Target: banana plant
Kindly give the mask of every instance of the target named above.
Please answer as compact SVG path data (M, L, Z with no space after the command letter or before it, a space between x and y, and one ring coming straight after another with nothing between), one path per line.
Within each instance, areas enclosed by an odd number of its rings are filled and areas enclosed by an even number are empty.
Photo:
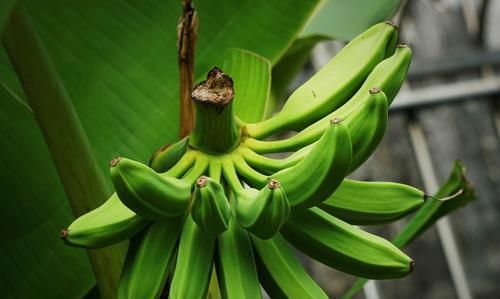
M109 175L115 191L103 204L79 217L60 233L65 244L91 249L106 247L126 240L130 241L116 294L107 293L105 297L132 298L157 298L163 293L172 298L203 298L214 284L218 287L223 298L257 298L261 296L259 284L273 297L307 298L324 298L328 297L305 271L290 250L288 243L315 259L340 270L363 278L378 279L398 278L409 274L416 263L395 244L357 228L352 224L379 224L397 220L422 207L425 200L440 203L449 200L449 208L441 209L436 205L420 222L419 230L409 234L415 236L441 216L474 198L462 174L449 178L454 185L434 197L410 186L387 182L356 182L345 178L371 155L383 137L387 124L387 111L405 78L411 59L411 49L398 41L396 26L389 21L373 26L354 39L322 69L290 96L279 113L263 120L263 116L272 113L272 104L267 104L270 97L270 66L277 63L281 50L262 48L259 55L248 50L259 50L258 45L236 38L220 43L226 48L199 53L196 69L207 72L206 79L191 89L191 81L181 88L181 98L191 100L183 108L193 105L194 112L180 117L187 136L162 147L145 163L125 151L109 162ZM6 31L4 44L35 114L43 110L36 107L34 88L44 91L43 86L30 84L22 59L15 53L23 46L14 34L21 28L32 34L26 13L16 9ZM288 44L301 24L295 20L284 38ZM181 78L198 77L191 69L183 69L181 58ZM296 130L295 136L276 140L276 134ZM271 158L266 154L292 152L286 159ZM299 4L304 6L303 19L313 10L315 4ZM159 129L169 129L169 123L159 118ZM7 90L11 96L16 94L16 84ZM196 20L194 10L183 16ZM213 41L200 39L200 48ZM50 58L40 67L50 69ZM37 63L45 57L29 56ZM187 51L193 65L194 54ZM57 71L52 71L51 78L57 77ZM200 21L204 7L200 4ZM236 45L247 49L230 49ZM213 58L223 52L222 59ZM157 131L152 139L160 139ZM34 45L41 45L34 36ZM261 7L270 5L262 0ZM209 63L217 65L209 70ZM283 0L283 8L289 3ZM247 22L250 29L253 20Z
M170 298L203 298L207 295L214 263L219 287L223 298L260 298L260 283L272 297L301 298L329 298L301 268L292 254L276 252L287 251L287 242L316 260L347 273L368 279L392 279L407 276L416 263L393 243L364 231L351 224L381 224L400 219L423 205L424 200L432 197L413 187L389 182L360 182L344 179L371 155L381 140L387 127L388 108L406 77L412 55L408 45L397 44L397 28L392 22L384 22L373 26L354 39L322 69L291 94L282 109L272 117L259 122L247 122L236 117L233 108L236 81L217 67L210 70L205 80L196 85L191 93L195 114L193 129L187 137L157 151L147 165L120 156L110 161L111 177L116 193L100 207L74 221L62 234L63 240L70 245L88 248L104 247L131 237L133 250L129 250L121 277L118 294L120 298L156 298L167 289ZM286 131L297 131L290 138L270 140L266 138ZM264 154L290 152L295 153L286 158L276 160ZM301 281L304 275L309 283L291 285L293 281ZM454 189L457 197L464 192L464 188ZM459 186L464 179L459 176L454 180ZM243 250L228 249L232 245ZM167 285L167 277L171 277L171 283Z

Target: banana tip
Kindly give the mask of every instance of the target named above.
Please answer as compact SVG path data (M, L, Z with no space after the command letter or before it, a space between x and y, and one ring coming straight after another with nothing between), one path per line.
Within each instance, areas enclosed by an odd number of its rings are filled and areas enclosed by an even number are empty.
M66 228L65 228L61 230L60 234L60 238L64 240L65 239L67 238L69 234L69 230Z
M279 181L275 179L270 179L270 181L268 183L268 187L271 189L275 189L280 187L281 185Z
M196 184L198 188L201 188L207 185L207 177L205 176L201 176L197 179Z
M384 23L389 25L395 28L396 29L398 29L398 26L392 21L390 20L385 21Z
M123 158L119 157L117 157L113 158L109 163L110 168L111 167L115 167L120 161Z
M397 48L408 48L409 47L408 44L404 43L401 43L397 45Z
M380 92L382 90L378 87L373 87L369 89L369 93L371 94L375 94Z
M410 272L412 272L415 266L415 261L413 260L411 260L409 264L410 270Z

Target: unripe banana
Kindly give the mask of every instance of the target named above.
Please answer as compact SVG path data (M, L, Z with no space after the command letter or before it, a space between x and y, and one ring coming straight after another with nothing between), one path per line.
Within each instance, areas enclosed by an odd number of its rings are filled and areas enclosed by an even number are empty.
M174 299L201 299L206 297L212 271L215 242L215 238L209 236L193 221L192 217L186 217L179 244L175 270L170 287L169 298Z
M401 218L420 207L423 204L425 196L424 192L411 186L397 183L387 182L365 182L345 179L333 194L319 205L322 210L351 224L360 225L366 225L381 224L391 222Z
M240 227L234 218L229 223L229 229L218 236L217 241L218 251L216 257L216 269L222 298L228 299L237 298L246 299L261 298L261 294L252 247L248 233Z
M197 181L195 187L194 195L191 208L191 215L195 223L197 223L200 228L210 235L214 237L225 231L228 227L230 215L230 208L229 203L222 186L217 181L205 176L201 176Z
M331 61L309 80L296 90L288 99L280 112L275 116L263 122L246 126L246 133L253 138L263 138L284 130L300 130L328 114L346 102L356 91L373 68L393 50L393 41L398 32L392 23L387 22L375 25L354 39L335 56Z
M128 238L142 229L149 222L129 209L119 200L115 192L108 200L99 207L90 212L79 217L66 229L62 230L61 236L66 243L73 246L88 248L100 248L108 246Z
M162 176L147 166L135 161L123 158L117 158L112 160L111 164L111 178L116 191L121 201L128 207L140 215L149 219L157 220L161 220L167 217L178 217L186 212L191 194L191 185L182 180L177 179L172 177Z
M271 176L280 182L286 193L292 207L309 207L317 204L332 194L344 178L349 168L351 162L352 148L348 131L340 119L333 119L330 125L325 131L320 139L314 146L306 157L293 167L278 172Z
M244 158L237 154L233 154L235 155L231 155L235 168L239 175L243 178L245 182L257 188L261 188L267 184L268 180L268 176L265 175L248 165Z
M160 175L165 176L178 178L182 177L187 172L191 169L197 159L197 156L199 156L199 152L193 150L189 150L183 155L177 163L165 172Z
M266 291L272 298L311 299L329 298L304 269L295 256L282 236L279 233L271 239L267 240L262 240L256 237L252 237L252 242L255 249L255 257L257 265L260 282Z
M257 192L244 190L237 195L235 212L238 223L249 232L262 239L268 239L274 236L288 219L290 212L290 205L284 191L281 187L279 181L271 179L267 185L261 190Z
M258 170L268 174L272 174L278 171L294 166L308 154L311 148L311 145L300 149L289 156L285 158L279 159L270 158L265 156L258 154L249 148L243 146L238 149L246 163L252 167Z
M404 81L412 58L412 53L409 47L405 45L399 45L394 54L377 65L366 79L362 86L350 100L339 108L306 128L290 138L276 141L263 141L253 138L246 138L243 142L243 144L258 153L271 153L287 151L293 151L301 148L316 141L328 126L331 119L336 118L344 119L350 123L349 115L358 110L362 109L372 96L369 91L376 86L383 91L387 99L389 106L393 100ZM357 122L354 118L352 122Z
M165 172L177 163L186 152L188 147L188 137L186 137L173 144L166 145L162 147L154 153L149 162L149 166L153 169L158 172Z
M374 279L389 279L402 277L408 275L414 267L414 262L394 245L388 241L364 231L330 215L318 208L314 207L306 210L302 210L292 214L289 220L283 227L281 232L288 242L304 253L324 264L342 271L356 276Z
M346 123L351 139L353 151L353 155L349 171L351 173L364 163L372 154L382 140L387 127L388 115L388 108L387 99L384 93L379 88L375 87L369 90L370 96L364 106L350 114Z
M182 226L183 218L179 217L153 223L140 234L132 238L129 247L125 263L120 280L118 294L118 299L133 299L137 298L148 299L152 299L159 298L165 285L170 268L174 260L175 252L177 243Z

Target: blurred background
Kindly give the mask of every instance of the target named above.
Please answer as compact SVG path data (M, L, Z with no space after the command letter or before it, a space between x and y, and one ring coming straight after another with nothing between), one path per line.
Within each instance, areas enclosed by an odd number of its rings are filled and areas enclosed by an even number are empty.
M397 280L370 282L356 298L376 299L381 298L499 298L500 288L500 103L500 0L420 0L408 2L400 17L400 40L410 45L414 53L408 80L391 107L388 129L383 142L371 159L352 175L355 179L396 181L420 187L431 193L435 192L440 184L445 181L456 159L460 159L467 167L467 175L474 185L478 200L441 221L409 246L406 251L416 262L414 273L406 278ZM340 297L356 279L331 269L303 256L303 261L321 286L333 296ZM330 60L344 43L328 41L317 44L307 65L290 90L293 90ZM404 220L391 225L365 228L390 239L404 226Z

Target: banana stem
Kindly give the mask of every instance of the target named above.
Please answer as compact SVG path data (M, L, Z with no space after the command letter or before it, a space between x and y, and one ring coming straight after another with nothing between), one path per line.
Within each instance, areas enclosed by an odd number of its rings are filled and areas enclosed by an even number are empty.
M230 160L224 160L222 163L222 169L224 177L224 178L232 191L235 195L244 190L244 188L239 179L232 161Z
M203 157L197 157L194 163L194 165L189 171L182 179L184 181L193 186L197 179L205 173L208 167L209 163L208 159L207 159Z
M212 160L211 162L210 160L209 171L209 177L210 177L218 182L220 182L222 173L222 165L220 161L218 160Z
M250 166L261 171L272 174L283 169L291 167L295 165L304 158L304 157L308 152L309 146L300 150L285 158L279 159L275 159L263 156L255 152L248 148L241 148L242 155L246 163Z
M246 182L259 189L266 185L268 180L268 176L262 174L251 167L250 167L242 157L236 154L233 158L235 167L237 172L241 174L244 177Z
M191 91L193 87L194 75L194 66L195 46L197 35L198 19L197 14L192 5L190 0L183 0L183 13L179 21L177 32L178 58L180 85L180 138L187 136L191 131L194 125L194 114L193 107L190 96Z
M215 67L208 74L206 80L196 86L191 95L195 105L195 125L189 139L190 145L194 148L201 150L205 152L218 154L228 152L235 148L239 143L240 139L240 134L233 111L232 102L234 95L233 82L231 78Z
M167 176L179 178L180 177L187 172L190 167L195 163L196 155L192 152L188 152L173 166L167 171L162 174L162 176Z

